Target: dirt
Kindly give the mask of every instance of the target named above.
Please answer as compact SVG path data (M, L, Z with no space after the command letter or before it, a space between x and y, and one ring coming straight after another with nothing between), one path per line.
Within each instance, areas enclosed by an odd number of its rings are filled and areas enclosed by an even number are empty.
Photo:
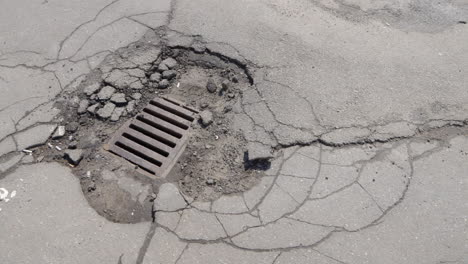
M184 194L201 201L213 200L224 194L234 194L250 189L262 175L262 168L253 167L245 159L245 150L246 142L241 133L232 129L231 124L232 117L243 91L250 88L250 78L242 66L223 56L181 48L169 48L158 42L145 39L110 55L94 70L89 74L76 90L64 92L57 101L57 105L62 111L60 125L65 125L68 131L63 138L52 140L34 151L35 158L45 161L57 161L72 167L73 173L79 178L83 192L91 206L101 215L114 222L132 223L151 220L152 214L152 203L156 196L160 185L165 182L177 183ZM156 177L140 174L135 165L104 150L103 146L123 123L137 114L150 100L159 95L165 95L183 102L192 107L201 111L210 111L213 120L205 125L200 121L194 123L186 149L170 173L166 178ZM110 99L99 99L99 90L106 86L112 86L116 93L123 93L127 102L113 106L121 108L122 116L112 121L100 114L99 110L111 103ZM69 164L63 157L63 151L69 148L84 149L83 159L76 167ZM96 108L94 113L87 112L78 114L77 110L84 100ZM164 80L158 80L157 72L170 77L170 72L163 73L163 69L177 72L177 76ZM92 84L99 85L99 89L93 94L83 92ZM168 57L177 60L177 65L163 64ZM216 91L207 89L207 82L216 83ZM135 110L131 111L130 104L134 104Z

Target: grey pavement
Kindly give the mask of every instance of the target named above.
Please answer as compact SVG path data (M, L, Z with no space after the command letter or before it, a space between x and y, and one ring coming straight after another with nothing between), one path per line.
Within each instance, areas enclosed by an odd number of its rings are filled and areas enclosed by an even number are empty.
M346 0L251 1L163 0L65 1L43 0L34 2L21 0L0 2L0 238L0 263L305 263L350 264L373 263L468 263L468 24L468 3L461 1L384 0L380 1ZM155 30L168 45L197 49L202 46L214 54L219 54L244 67L252 79L252 89L245 92L233 114L234 128L242 132L250 146L259 145L257 156L272 156L271 165L257 185L244 192L209 202L193 201L181 193L175 183L162 185L154 202L155 221L132 224L113 223L96 213L83 195L78 178L62 163L36 160L29 155L29 149L46 144L60 122L59 111L54 104L59 94L76 89L81 81L110 54ZM135 179L120 180L125 184Z

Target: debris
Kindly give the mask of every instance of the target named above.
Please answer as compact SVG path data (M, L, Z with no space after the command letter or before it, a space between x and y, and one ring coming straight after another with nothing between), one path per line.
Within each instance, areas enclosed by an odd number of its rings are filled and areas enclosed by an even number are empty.
M209 125L213 122L213 116L212 112L208 111L209 110L205 110L200 113L200 120L203 126L205 126L205 127Z
M69 133L73 133L77 131L79 126L80 125L76 122L71 122L66 125L66 129Z
M214 179L209 178L209 179L206 180L206 184L209 185L214 185L215 183Z
M128 113L132 113L135 109L135 103L137 103L133 100L131 101L130 101L126 107L126 109Z
M217 89L217 87L213 79L210 78L207 83L206 87L209 92L211 93L215 93Z
M54 148L52 144L51 143L47 143L48 147L50 148Z
M58 146L55 146L55 148L59 151L63 150Z
M52 139L58 139L64 136L66 132L65 126L58 126L53 135L52 134Z
M180 86L180 82L178 82L176 86L178 89Z
M110 103L106 103L103 108L102 108L97 111L97 115L101 118L105 119L109 118L112 114L116 106L115 105L115 104L108 102Z
M33 151L26 149L21 150L25 153L30 154L28 155L32 154Z
M99 103L97 103L87 108L87 111L92 114L95 114L96 110L96 109L99 105Z
M169 81L167 79L163 79L165 80L160 81L158 87L158 88L162 89L166 89L169 85Z
M78 141L74 140L70 142L68 146L69 149L76 149L78 144Z
M128 102L127 101L125 98L125 94L123 93L116 93L111 96L110 101L116 104L117 105L124 105Z
M231 105L228 105L224 107L224 113L228 113L229 112L233 110L231 109L233 109Z
M76 150L66 150L64 154L64 158L66 158L69 162L70 164L75 165L75 166L79 164L83 157L83 150L79 149L74 149Z
M176 77L177 73L175 70L166 70L168 71L164 71L162 74L162 76L164 79L168 79L169 80L175 77Z
M160 65L159 63L158 69L161 73L162 72L170 69L165 64L161 63Z
M155 82L159 82L161 79L161 74L157 72L152 74L151 73L150 80L150 81Z
M113 112L111 116L110 120L116 122L114 121L118 121L126 109L125 107L116 107Z
M7 198L9 193L7 189L3 188L0 188L0 201L5 199Z
M273 158L272 151L271 147L255 142L249 142L247 146L248 160L252 161L255 160L268 160L272 158Z
M131 98L136 99L134 100L138 100L141 99L142 95L141 93L133 93L131 96Z
M95 93L99 90L100 86L100 84L99 83L95 83L90 85L86 87L85 86L84 93L89 96Z
M160 65L162 64L166 66L170 69L173 69L176 65L177 67L177 61L175 59L171 58L166 58L168 59L163 60Z
M225 91L229 90L229 84L230 84L228 80L224 80L222 83L222 87L221 91Z
M235 98L235 94L231 93L229 93L227 94L228 98L232 99Z
M86 174L86 175L88 178L91 177L91 171L87 171Z
M81 100L78 107L78 111L77 109L78 114L82 114L85 113L89 105L89 101L85 99L83 100Z
M115 90L116 89L110 86L106 86L102 88L98 94L98 99L103 101L106 100L110 99L113 94L114 94Z

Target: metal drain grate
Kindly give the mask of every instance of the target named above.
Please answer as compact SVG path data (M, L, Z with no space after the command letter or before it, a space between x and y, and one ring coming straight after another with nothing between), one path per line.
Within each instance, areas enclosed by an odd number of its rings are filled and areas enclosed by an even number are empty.
M161 177L165 177L170 171L185 148L191 125L195 119L195 115L199 112L185 106L182 103L166 97L154 99L135 117L124 124L111 139L106 147L107 150L135 164L142 170L147 173Z

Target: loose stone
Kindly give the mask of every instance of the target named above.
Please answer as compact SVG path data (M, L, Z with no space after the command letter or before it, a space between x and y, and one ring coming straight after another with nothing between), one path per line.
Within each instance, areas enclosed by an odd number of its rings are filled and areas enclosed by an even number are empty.
M169 87L169 81L166 79L163 80L159 82L158 88L163 89L165 89Z
M106 100L110 99L113 94L114 94L115 90L116 89L110 86L106 86L102 88L98 94L98 99L101 100Z
M173 78L177 75L177 72L174 70L166 70L168 71L164 71L162 74L162 76L164 79L168 79L169 80Z
M169 69L173 69L176 65L177 67L177 61L175 59L171 58L168 58L164 60L160 63L166 65Z
M79 164L83 157L83 150L79 149L68 149L70 150L66 150L64 154L64 158L67 159L70 164L75 165L75 166Z
M126 108L126 109L128 113L132 113L133 112L135 108L135 103L137 103L133 100L129 102Z
M99 103L97 103L87 108L87 111L92 114L95 114L96 110L99 105Z
M77 109L78 114L82 114L86 112L86 111L89 106L89 101L85 99L83 100L81 100L79 104L78 111Z
M110 120L116 122L114 121L118 121L126 109L125 107L116 107L111 116Z
M130 96L134 99L137 100L141 99L142 95L141 93L134 93Z
M159 71L161 72L169 70L169 67L166 65L162 63L160 65L159 63L158 70Z
M210 78L207 83L206 87L209 92L211 93L215 93L217 89L217 87L213 79Z
M155 82L159 82L161 79L161 74L156 72L157 73L153 73L150 77L150 81Z
M66 129L69 133L73 133L77 131L79 126L80 125L76 122L71 122L66 125Z
M92 84L88 86L84 89L84 93L89 96L95 93L99 90L100 86L100 84L98 83L94 83L96 84Z
M66 131L65 126L58 126L56 130L52 136L52 139L58 139L64 136Z
M116 106L112 103L107 103L105 106L97 111L97 115L101 118L105 119L109 118L112 114Z
M115 93L115 95L114 93L110 99L110 101L116 104L117 105L124 105L128 102L127 101L125 98L125 94L123 93Z
M203 126L207 126L213 123L213 116L212 112L208 111L209 110L205 110L200 113L200 120Z

